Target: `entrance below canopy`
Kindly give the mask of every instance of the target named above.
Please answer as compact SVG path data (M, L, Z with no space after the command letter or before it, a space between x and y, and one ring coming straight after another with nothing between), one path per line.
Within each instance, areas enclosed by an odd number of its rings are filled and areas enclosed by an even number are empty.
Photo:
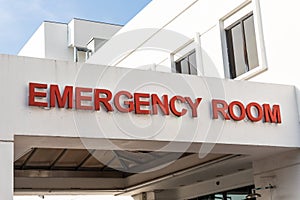
M191 144L183 153L174 149L167 151L160 151L167 143L156 141L140 141L112 140L113 146L105 146L101 139L88 139L84 141L79 138L47 137L32 136L15 136L14 187L15 194L20 195L78 194L134 195L149 191L155 191L167 196L171 192L189 190L195 186L211 183L220 191L224 188L234 189L238 186L254 185L252 170L252 160L272 153L281 152L286 148L268 147L258 147L216 144L205 156L199 156L199 151L201 144ZM207 194L211 193L211 189L207 188L199 193ZM178 143L178 150L183 146ZM192 193L190 197L197 195ZM217 186L217 182L222 183Z

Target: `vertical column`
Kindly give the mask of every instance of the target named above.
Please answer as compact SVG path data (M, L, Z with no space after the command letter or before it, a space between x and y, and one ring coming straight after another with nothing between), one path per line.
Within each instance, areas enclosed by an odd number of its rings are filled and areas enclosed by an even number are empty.
M77 47L74 46L73 51L73 56L74 62L78 62L78 52Z
M253 162L254 177L255 187L257 188L256 193L259 193L261 195L260 200L289 200L300 199L299 189L300 181L300 150L294 150L275 155L273 155L265 159L260 160ZM276 187L270 189L270 185L271 186Z
M196 33L195 38L196 48L195 46L196 56L197 70L197 74L200 76L204 76L204 71L203 62L201 46L201 41L200 37L201 37L200 33Z
M13 182L13 177L14 179L13 172L13 142L7 142L1 141L0 144L0 199L3 200L13 200L13 187L14 189Z

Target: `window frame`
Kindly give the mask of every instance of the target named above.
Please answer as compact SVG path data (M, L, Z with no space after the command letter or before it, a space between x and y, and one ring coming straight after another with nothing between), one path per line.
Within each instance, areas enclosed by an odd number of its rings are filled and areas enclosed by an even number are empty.
M232 37L231 38L232 35L229 36L228 32L238 25L241 25L242 33L243 46L247 49L247 47L245 31L244 21L248 19L252 16L254 17L253 14L252 10L251 12L250 12L239 19L232 24L225 28L226 39L227 53L229 64L229 68L230 78L233 79L237 78L238 77L236 74L236 67L237 67L234 60L234 53ZM244 51L244 55L245 65L244 69L245 73L242 74L244 74L250 71L248 56L248 50ZM258 58L258 50L257 53L257 60ZM259 65L255 67L255 68L259 66ZM230 46L229 44L230 42ZM231 62L231 66L230 64Z
M253 13L254 27L257 50L258 62L258 66L232 79L234 80L247 80L267 70L268 69L267 64L266 54L263 33L261 18L260 7L259 0L248 0L243 3L221 18L219 19L219 23L220 33L222 44L223 61L224 66L225 78L231 79L230 72L230 68L228 55L227 44L226 34L226 30L234 26L234 24L248 15L248 14Z
M192 38L186 42L182 45L177 48L177 49L170 53L171 67L172 73L178 73L176 69L176 62L177 62L183 59L195 51L196 67L196 74L184 74L187 75L198 75L196 76L203 74L203 70L201 60L201 55L199 39L199 35L200 34L196 33L194 38Z
M196 53L196 49L193 49L183 56L175 61L174 60L175 64L175 69L176 73L186 74L191 75L197 75L197 70L198 72L197 67ZM188 73L182 73L182 66L180 70L178 70L177 64L181 63L184 60L187 59L188 65ZM190 59L189 59L192 54L195 54L196 73L195 74L193 73L192 72L190 64Z

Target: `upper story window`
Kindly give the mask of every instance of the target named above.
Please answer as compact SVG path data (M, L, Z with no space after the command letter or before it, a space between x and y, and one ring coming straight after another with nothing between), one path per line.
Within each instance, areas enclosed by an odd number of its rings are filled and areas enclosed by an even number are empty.
M220 19L220 24L223 54L224 63L225 71L225 77L237 80L245 80L257 75L268 69L267 68L267 64L265 47L264 43L263 28L261 21L261 15L259 1L257 0L250 0L245 2L237 7Z
M197 71L196 56L196 52L197 51L193 50L190 52L185 56L176 61L175 62L176 73L188 74L197 75Z
M253 13L251 12L234 23L225 29L226 35L226 40L228 57L229 67L230 78L234 79L235 78L259 66L257 47L255 31L254 26L254 22Z
M174 51L170 53L170 57L171 65L172 72L177 73L194 75L198 75L199 71L200 60L199 51L197 44L197 34L196 37L186 41Z

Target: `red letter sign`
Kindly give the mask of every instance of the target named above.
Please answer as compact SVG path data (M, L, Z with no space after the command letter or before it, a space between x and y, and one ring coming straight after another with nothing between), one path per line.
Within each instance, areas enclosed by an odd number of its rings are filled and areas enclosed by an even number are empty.
M226 112L226 111L228 108L228 104L223 100L217 100L213 99L212 102L213 115L213 119L218 119L218 113L222 114L223 118L226 120L230 120L230 118ZM218 107L219 104L223 106L222 107Z
M50 107L55 107L55 102L56 100L59 108L64 108L68 97L68 104L67 108L73 109L73 87L71 86L66 86L63 93L63 96L61 96L58 86L59 85L50 85Z
M180 101L180 102L184 103L186 102L185 98L184 98L181 96L175 96L171 98L170 103L170 108L172 113L178 117L185 115L187 113L187 109L183 108L181 111L181 112L177 110L175 105L176 101Z
M92 97L90 96L84 96L83 97L82 92L88 93L86 92L92 92L92 88L86 88L78 87L75 89L76 97L76 109L88 110L92 110L93 108L92 106L84 105L82 105L82 101L91 101L92 99Z
M274 105L272 111L269 104L263 104L264 112L264 116L265 122L276 123L281 123L281 118L280 109L279 105Z
M36 93L35 88L42 89L47 89L47 84L31 83L29 83L29 106L33 106L48 107L48 103L46 102L39 102L35 100L35 97L44 98L48 95L47 94L46 92L37 92Z

